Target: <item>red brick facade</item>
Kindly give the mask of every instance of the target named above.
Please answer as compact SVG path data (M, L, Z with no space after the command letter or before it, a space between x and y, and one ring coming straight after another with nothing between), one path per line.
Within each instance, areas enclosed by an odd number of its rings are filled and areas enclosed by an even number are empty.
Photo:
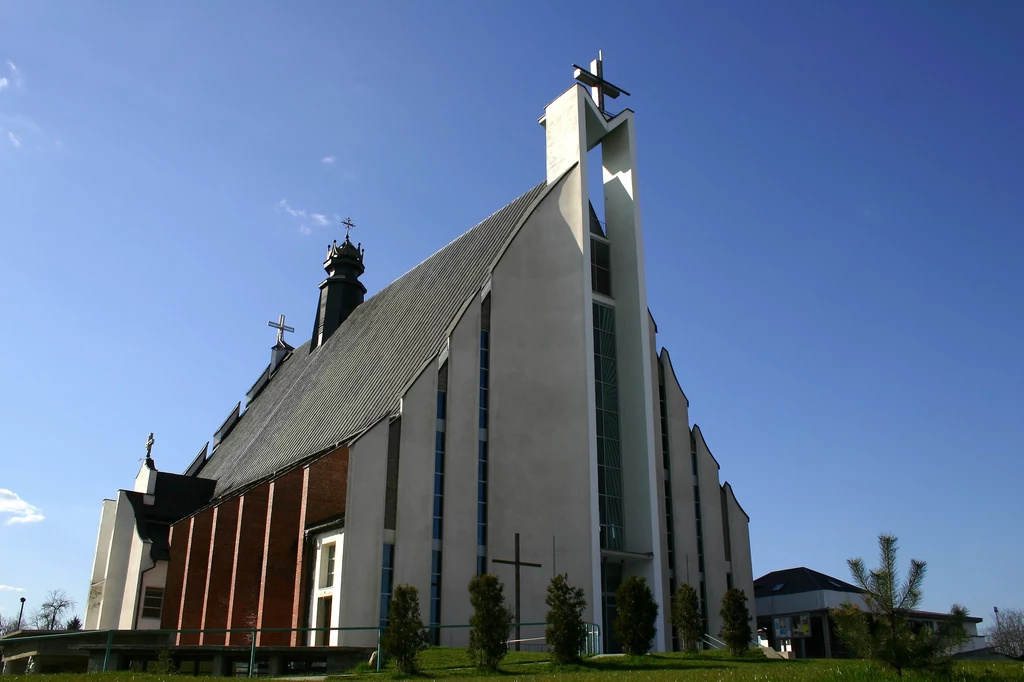
M162 627L175 629L235 629L304 627L308 609L307 574L311 563L310 550L315 548L304 540L307 526L344 515L348 474L348 450L344 446L306 466L289 471L240 494L225 499L173 525ZM247 644L252 636L242 633L185 634L178 635L178 644ZM302 640L296 633L260 633L259 645L293 645Z
M226 629L231 589L231 579L234 560L240 497L236 497L225 501L214 509L213 527L203 611L202 629ZM201 633L200 644L223 644L225 640L225 633Z

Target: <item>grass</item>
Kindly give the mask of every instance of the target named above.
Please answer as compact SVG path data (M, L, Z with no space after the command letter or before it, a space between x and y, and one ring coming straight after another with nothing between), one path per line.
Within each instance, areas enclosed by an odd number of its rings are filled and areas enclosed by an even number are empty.
M365 671L365 663L347 675L328 678L332 682L352 680L385 679L435 680L456 679L465 682L476 680L495 682L495 679L536 681L557 680L588 682L615 680L622 682L636 682L680 680L696 682L867 682L943 680L953 682L1024 680L1024 662L967 662L955 664L948 675L932 675L909 672L900 677L869 662L856 660L819 660L771 661L758 654L736 658L715 651L697 655L679 654L657 654L640 657L609 657L590 660L574 666L562 667L549 663L547 654L528 652L510 652L497 673L485 674L473 669L465 649L431 648L419 655L420 675L404 678L391 669L381 674ZM4 682L159 682L170 680L177 682L213 682L224 678L158 675L128 672L18 676L4 676Z
M434 680L457 679L461 681L482 680L493 682L497 677L512 680L560 680L586 682L617 680L632 682L687 680L695 682L744 681L769 682L802 682L806 681L869 682L896 680L948 680L952 682L972 682L976 680L1024 680L1024 663L996 662L966 662L955 665L949 675L906 673L901 677L867 661L837 660L771 661L756 651L744 657L732 657L722 650L697 654L656 654L640 657L606 657L589 660L575 666L556 666L550 663L546 654L510 651L497 673L482 673L473 668L465 649L432 648L421 653L418 660L421 671L417 676L403 677L392 669L385 670L384 676L393 679ZM367 672L333 679L339 682L344 679L362 679L381 678L379 674Z

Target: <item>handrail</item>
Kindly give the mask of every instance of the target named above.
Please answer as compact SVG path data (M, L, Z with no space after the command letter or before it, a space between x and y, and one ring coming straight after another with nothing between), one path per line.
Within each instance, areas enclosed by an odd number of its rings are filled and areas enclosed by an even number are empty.
M701 638L716 649L726 648L728 646L723 642L715 638L710 635L705 633Z
M0 645L74 637L106 637L102 671L106 673L109 669L115 634L119 633L139 635L224 634L240 633L251 635L248 677L254 677L257 645L257 635L265 633L288 633L375 631L377 643L376 650L376 663L377 673L382 670L383 652L381 642L386 626L371 626L276 628L194 628L172 629L104 629L17 636L13 632L0 638ZM585 623L587 637L586 652L600 653L600 625L593 623ZM424 625L423 630L444 629L471 629L471 625L438 625ZM516 627L532 627L549 626L547 622L510 623L510 629ZM308 648L305 646L297 646L293 648Z

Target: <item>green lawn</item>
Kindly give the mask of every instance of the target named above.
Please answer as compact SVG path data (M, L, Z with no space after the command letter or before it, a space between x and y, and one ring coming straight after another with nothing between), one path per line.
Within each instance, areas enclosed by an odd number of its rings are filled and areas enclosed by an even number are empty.
M420 655L421 674L412 679L426 680L456 678L462 681L503 679L584 681L617 680L640 682L648 680L739 681L747 680L761 682L807 681L868 682L888 680L953 680L966 682L976 680L1024 680L1024 663L976 662L956 664L950 677L907 673L901 678L865 661L837 660L770 661L757 651L743 658L733 658L716 651L697 655L675 654L660 654L641 657L610 657L591 660L581 665L569 667L556 667L549 663L545 654L511 652L504 662L498 674L482 674L472 668L464 649L431 648ZM354 677L338 677L334 680L380 678L376 673L362 673ZM402 679L395 671L389 670L383 674L391 679Z
M465 649L433 648L421 653L419 660L422 673L410 679L427 680L458 678L461 682L507 680L561 680L585 682L616 680L632 682L682 680L697 682L741 681L762 682L802 682L806 681L865 682L905 680L950 680L960 682L1011 680L1024 680L1024 662L973 662L956 664L948 677L905 672L902 678L865 661L836 660L770 661L756 652L747 657L735 658L711 652L699 655L659 654L633 658L611 657L592 660L580 665L564 668L549 664L547 654L510 652L498 674L482 674L471 668ZM4 682L157 682L171 679L175 682L212 682L223 678L203 678L184 675L174 677L128 672L113 672L98 674L3 676ZM352 674L328 678L333 682L373 679L382 680L404 679L391 669L379 674L365 670L355 670Z

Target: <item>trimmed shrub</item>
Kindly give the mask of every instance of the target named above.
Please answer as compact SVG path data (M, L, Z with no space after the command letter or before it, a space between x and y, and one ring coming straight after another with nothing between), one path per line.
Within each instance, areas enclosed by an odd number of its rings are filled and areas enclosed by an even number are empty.
M416 672L416 658L418 653L426 648L428 639L420 615L417 589L409 585L398 585L394 589L389 605L388 616L388 625L382 637L381 644L386 654L394 659L397 669L404 674L412 674Z
M630 576L622 582L616 593L616 604L617 612L613 625L616 637L627 655L643 655L650 651L656 634L656 623L658 612L658 606L654 600L653 594L643 577Z
M567 664L578 662L586 642L586 628L582 619L582 614L586 607L583 589L569 585L566 574L559 574L550 581L545 602L549 608L546 619L549 624L545 631L547 643L551 649L551 653L556 663Z

